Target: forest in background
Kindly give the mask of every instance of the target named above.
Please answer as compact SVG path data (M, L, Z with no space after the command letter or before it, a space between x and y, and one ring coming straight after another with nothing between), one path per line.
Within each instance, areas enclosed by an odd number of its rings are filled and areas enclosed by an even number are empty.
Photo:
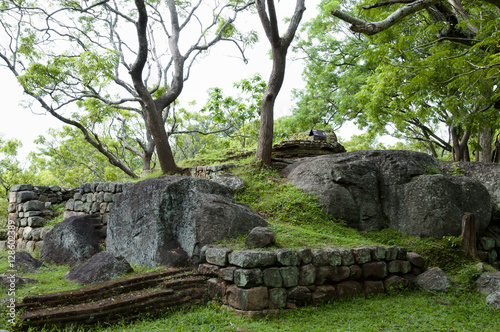
M55 2L5 1L1 3L2 39L10 42L1 45L0 58L17 78L27 97L66 124L61 129L51 129L36 141L38 148L22 161L18 159L19 140L0 137L0 210L6 214L9 188L14 184L25 183L75 186L85 182L126 181L152 169L165 171L158 155L158 141L170 152L175 169L202 160L217 159L229 153L259 150L262 110L275 81L256 75L234 83L237 94L230 94L215 86L208 91L206 105L183 105L182 86L198 56L207 56L207 50L217 43L227 42L237 46L234 51L245 58L244 50L260 38L255 31L242 31L238 26L238 14L245 11L260 17L268 38L274 61L283 50L275 46L295 27L288 53L305 60L304 78L305 88L294 92L295 105L288 115L273 120L271 128L272 144L314 128L335 130L348 123L355 123L365 133L340 140L348 151L363 149L408 149L428 153L441 160L500 162L500 4L496 1L321 1L316 18L292 27L293 15L278 26L279 15L273 1L176 2L168 0L127 2L113 1L73 1ZM191 40L183 40L180 33L194 22L203 29ZM401 141L390 147L378 140L383 135L391 135ZM297 1L293 14L300 23L301 1ZM132 34L125 28L130 24L136 29ZM156 110L154 117L148 113L153 105ZM164 130L164 134L154 134L155 130Z

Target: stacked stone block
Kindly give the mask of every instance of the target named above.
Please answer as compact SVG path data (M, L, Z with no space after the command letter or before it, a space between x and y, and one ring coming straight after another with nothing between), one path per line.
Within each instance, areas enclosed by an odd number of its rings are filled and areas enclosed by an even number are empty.
M21 250L25 250L32 251L40 247L44 236L49 231L43 228L45 220L52 219L54 216L53 204L59 204L65 201L74 194L74 188L62 188L58 186L49 186L25 184L11 186L10 190L8 211L9 213L9 220L14 220L18 228L17 229L16 249ZM0 247L4 247L5 243L0 243Z
M190 176L203 178L208 179L213 179L219 175L224 173L237 166L234 164L223 164L219 165L199 166L184 168L185 173Z
M495 265L499 266L498 262L500 257L500 238L486 237L480 237L478 240L478 255L481 260Z
M74 216L90 214L92 215L96 214L100 216L100 223L95 225L96 229L100 231L104 237L106 236L107 224L110 212L117 197L123 190L127 184L118 182L108 183L105 182L101 183L85 183L81 185L71 199L66 202L66 210L64 213L64 219Z
M216 247L207 248L205 256L206 262L199 265L198 272L204 275L214 277L208 281L211 297L219 297L224 304L244 312L263 311L331 301L358 295L370 296L384 292L391 288L404 286L411 282L425 270L425 261L416 253L408 253L404 247L392 247L374 246L353 249L339 248L313 249L302 249L296 252L288 249L281 249L274 251L246 250L238 251Z

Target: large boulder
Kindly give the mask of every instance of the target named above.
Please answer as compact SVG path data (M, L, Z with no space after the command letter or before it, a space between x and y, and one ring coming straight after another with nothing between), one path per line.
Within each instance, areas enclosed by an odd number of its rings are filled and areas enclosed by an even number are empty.
M364 230L379 230L386 226L406 232L413 236L437 236L460 235L462 214L469 212L476 214L476 226L478 231L483 231L488 225L491 219L491 210L489 194L485 187L475 180L468 178L443 175L437 161L429 155L411 151L387 150L389 151L358 151L305 159L287 167L284 172L290 182L300 188L316 195L330 216L346 221L349 226Z
M110 213L107 230L106 246L108 251L121 255L133 265L150 266L162 265L171 266L180 266L199 262L201 248L205 245L227 237L234 237L246 234L256 226L267 226L266 222L255 212L245 205L234 203L233 190L227 187L205 179L181 176L163 176L142 181L127 187L117 199Z
M440 165L447 173L460 176L464 176L476 179L483 184L490 194L490 198L494 208L500 209L500 164L494 163L466 162L441 162Z
M116 256L109 252L104 251L93 256L85 262L74 267L65 275L65 278L81 284L90 284L107 281L113 278L132 272L133 270L129 263L121 256Z
M45 235L40 255L40 260L46 262L59 265L67 265L74 266L83 262L99 252L99 242L101 238L100 234L95 229L95 224L99 222L99 217L89 215L71 217L56 224L53 229Z
M437 174L419 176L409 183L402 185L399 192L400 200L399 208L395 209L393 217L389 222L390 227L417 237L452 236L461 236L461 220L465 212L474 212L476 223L476 228L481 231L487 227L491 219L491 208L488 191L475 179L464 177Z

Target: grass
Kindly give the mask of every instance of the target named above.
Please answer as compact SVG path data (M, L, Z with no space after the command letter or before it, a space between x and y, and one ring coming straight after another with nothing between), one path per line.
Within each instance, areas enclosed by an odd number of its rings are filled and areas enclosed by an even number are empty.
M180 310L167 312L159 317L142 319L128 324L124 322L108 327L95 328L91 330L104 332L119 331L135 332L144 331L218 331L253 332L267 331L271 332L296 331L318 332L331 331L478 331L492 332L498 331L500 320L497 309L485 306L484 294L457 294L452 292L443 294L432 294L411 289L376 296L368 299L359 297L317 306L283 311L276 315L252 319L237 315L214 302Z
M275 231L277 240L274 248L292 248L353 247L379 244L393 246L404 246L423 255L429 266L439 266L451 277L454 285L453 290L443 294L432 294L414 289L388 293L368 299L359 297L317 306L284 311L275 316L254 319L238 316L213 302L180 310L166 312L160 317L148 317L146 312L142 319L129 323L124 322L107 327L93 328L92 331L303 331L471 331L497 331L500 321L498 310L485 306L485 296L473 292L474 281L480 274L475 266L477 260L463 255L458 238L450 237L431 239L418 239L390 229L377 232L361 232L345 227L345 223L328 217L314 197L288 184L281 178L276 170L262 169L247 159L242 166L230 171L244 179L246 187L235 194L235 200L246 204L266 218L271 228ZM70 268L51 265L41 273L25 275L40 280L39 284L29 284L17 290L16 295L19 299L29 294L70 290L80 286L61 278ZM219 243L237 249L244 249L244 235L234 239L227 239ZM8 269L6 253L0 251L0 274ZM152 271L162 267L150 269L135 266L136 273ZM3 315L0 316L0 328L10 328ZM6 292L0 289L0 298L6 297ZM57 331L51 328L46 331Z

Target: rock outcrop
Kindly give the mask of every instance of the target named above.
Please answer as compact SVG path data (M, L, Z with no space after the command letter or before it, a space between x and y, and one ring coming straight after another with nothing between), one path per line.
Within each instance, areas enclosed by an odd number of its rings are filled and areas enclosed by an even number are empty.
M287 167L284 172L290 182L300 188L316 195L330 216L346 221L349 226L364 230L378 230L387 226L418 237L461 235L461 218L466 211L476 215L476 227L478 231L483 231L491 221L491 207L489 194L485 187L477 180L465 177L456 177L444 175L435 159L426 154L410 151L358 151L305 159Z
M61 265L67 265L74 266L83 262L99 252L99 242L101 238L100 234L96 231L94 225L100 220L90 215L84 215L71 217L56 224L53 229L46 234L41 250L40 259L45 262Z
M150 266L162 265L169 266L181 266L200 261L200 249L205 245L227 237L235 237L249 232L255 227L268 225L261 217L247 206L234 202L233 192L230 188L205 179L179 176L163 176L142 181L127 187L117 200L110 214L108 222L106 245L108 251L121 255L133 265Z

